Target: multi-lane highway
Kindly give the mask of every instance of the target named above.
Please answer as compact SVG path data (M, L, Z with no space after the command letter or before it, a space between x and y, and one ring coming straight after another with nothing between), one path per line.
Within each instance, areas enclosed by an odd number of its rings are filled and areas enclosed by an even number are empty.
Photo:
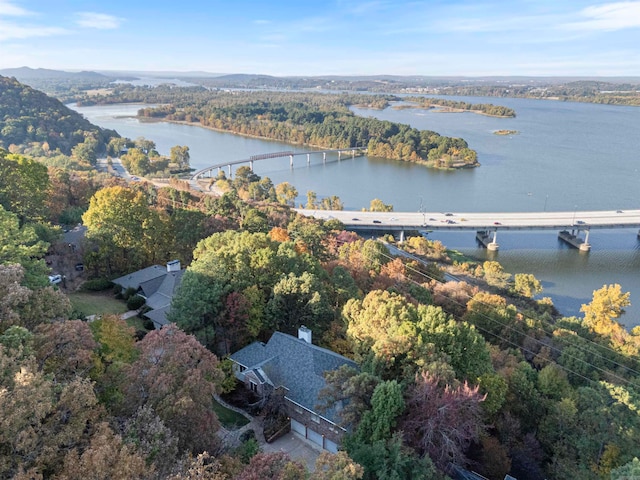
M374 229L398 231L411 229L428 230L560 230L566 229L583 230L597 229L640 228L640 210L586 211L542 212L502 212L486 213L434 212L372 212L296 209L302 215L325 219L337 219L347 227L355 229Z

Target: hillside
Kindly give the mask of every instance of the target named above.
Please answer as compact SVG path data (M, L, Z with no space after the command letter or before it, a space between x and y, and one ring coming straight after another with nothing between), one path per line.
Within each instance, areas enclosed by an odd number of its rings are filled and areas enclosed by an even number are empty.
M78 113L63 105L60 101L17 81L15 78L0 77L0 147L8 148L12 145L25 145L35 142L48 145L48 150L53 151L57 149L66 154L70 154L72 149L76 144L84 142L86 137L94 137L98 144L98 148L102 147L111 136L118 136L115 132L104 130L92 124Z

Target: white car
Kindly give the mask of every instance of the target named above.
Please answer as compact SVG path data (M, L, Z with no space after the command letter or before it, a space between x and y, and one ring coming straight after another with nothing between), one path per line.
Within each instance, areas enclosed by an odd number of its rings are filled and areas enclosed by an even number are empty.
M57 284L61 283L62 279L62 276L58 274L54 275L49 275L49 282L52 284Z

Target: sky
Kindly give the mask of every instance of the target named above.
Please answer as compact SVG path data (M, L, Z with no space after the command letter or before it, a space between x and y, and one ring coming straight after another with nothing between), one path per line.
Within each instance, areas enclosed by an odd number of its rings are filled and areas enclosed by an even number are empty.
M640 76L640 1L552 0L271 0L267 1L245 0L0 0L0 68L28 67L66 70L199 71L214 73L248 73L287 76L350 75L512 76Z

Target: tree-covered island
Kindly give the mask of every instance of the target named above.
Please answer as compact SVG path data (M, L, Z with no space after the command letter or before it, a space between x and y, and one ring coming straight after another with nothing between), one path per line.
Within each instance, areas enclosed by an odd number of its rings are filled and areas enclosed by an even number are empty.
M438 98L412 97L403 99L413 103L399 105L394 107L399 109L406 108L421 108L425 109L436 108L440 111L445 112L470 112L483 115L504 118L515 118L516 114L515 110L504 106L489 104L475 104L467 102Z
M477 155L463 139L442 136L435 132L427 130L420 131L408 125L357 116L348 108L355 105L373 108L385 108L394 97L388 96L350 95L332 95L316 93L284 92L233 92L215 91L200 99L176 97L171 104L158 107L141 109L140 116L199 125L211 128L296 144L330 148L367 147L368 155L421 164L437 168L464 168L478 166Z

